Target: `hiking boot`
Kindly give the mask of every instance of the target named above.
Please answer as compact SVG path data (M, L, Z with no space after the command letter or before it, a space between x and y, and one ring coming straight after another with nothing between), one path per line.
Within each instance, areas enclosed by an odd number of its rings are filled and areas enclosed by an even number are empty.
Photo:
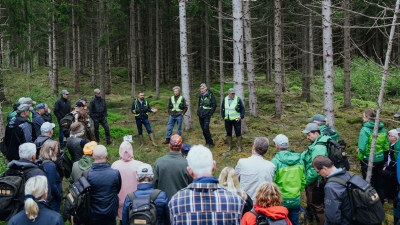
M161 144L169 144L170 142L170 138L166 138L166 140Z
M242 136L238 136L240 137L237 137L237 152L242 152Z
M230 151L232 148L232 136L227 136L227 139L228 147L227 151Z
M143 135L139 135L140 146L143 146L144 144L144 140Z
M149 134L150 139L152 142L153 146L157 146L157 144L155 142L154 133L150 133L152 134Z

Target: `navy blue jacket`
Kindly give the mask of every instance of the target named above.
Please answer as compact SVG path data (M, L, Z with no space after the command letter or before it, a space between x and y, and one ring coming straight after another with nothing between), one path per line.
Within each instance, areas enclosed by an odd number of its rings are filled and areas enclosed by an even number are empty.
M62 177L57 170L56 164L52 161L46 161L47 162L43 162L42 165L46 173L46 177L47 177L50 188L51 195L48 196L48 200L49 202L53 201L57 202L61 202L62 198Z
M45 122L41 115L37 112L33 112L32 121L34 129L35 129L35 133L37 136L41 135L41 125Z
M64 222L62 217L59 213L54 211L43 201L38 201L39 212L37 218L35 218L34 223L30 220L28 219L24 209L22 210L11 218L8 223L10 225L17 225L30 224L51 225L64 225Z
M36 134L33 128L33 125L28 119L18 114L10 120L7 125L5 131L4 142L8 149L6 156L8 161L17 160L19 159L19 145L20 145L26 142L30 142L33 143L36 138Z
M155 204L157 209L157 225L166 225L170 224L168 204L169 200L165 192L161 191L155 200ZM150 196L154 189L153 184L151 183L139 183L137 187L137 190L134 192L136 197L143 197ZM132 203L128 196L126 196L123 207L122 214L122 225L129 225L129 205Z
M88 176L88 180L92 187L91 194L90 202L91 210L91 215L92 223L94 224L98 221L115 220L115 218L118 214L118 209L119 203L118 194L120 190L121 186L121 179L119 171L111 168L109 163L105 162L103 163L93 163L89 171Z

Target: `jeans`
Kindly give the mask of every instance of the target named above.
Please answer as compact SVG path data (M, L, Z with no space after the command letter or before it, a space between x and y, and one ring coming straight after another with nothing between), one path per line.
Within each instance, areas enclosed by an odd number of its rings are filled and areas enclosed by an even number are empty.
M177 130L177 134L181 136L182 134L182 123L183 115L174 116L170 115L168 121L167 127L167 131L166 138L170 138L174 127L176 121L178 127Z
M300 225L299 218L299 216L300 206L299 206L292 208L288 208L289 212L288 217L289 219L292 223L292 225Z
M214 144L213 142L209 128L209 126L211 118L210 116L205 116L207 117L199 118L200 125L202 129L204 138L205 138L206 142L206 144L212 145Z
M103 118L92 118L94 123L94 128L95 138L98 143L99 141L99 125L100 123L103 127L105 131L105 134L107 143L111 142L110 141L110 131L109 126L105 117L101 117Z
M146 129L148 134L151 134L152 132L149 120L147 119L136 119L136 123L138 131L138 134L141 135L142 135L143 130L142 129L142 125L144 125Z
M61 126L60 121L61 120L58 120L59 130L59 139L60 147L64 147L66 144L63 139L64 139L64 137Z
M228 136L232 136L232 126L233 126L235 133L237 137L241 136L241 121L231 120L225 120L225 128L227 135Z

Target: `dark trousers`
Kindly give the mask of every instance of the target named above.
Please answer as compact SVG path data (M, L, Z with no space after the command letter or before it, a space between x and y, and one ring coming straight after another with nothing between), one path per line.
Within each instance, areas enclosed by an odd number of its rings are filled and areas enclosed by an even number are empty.
M232 136L232 127L234 128L235 134L237 137L241 136L241 121L231 120L225 120L225 128L227 135L228 136Z
M59 139L60 147L64 147L66 144L64 141L64 137L61 126L60 121L61 120L58 120L59 130Z
M105 134L107 143L109 143L111 141L110 138L110 131L109 126L105 117L101 117L103 118L92 118L94 123L94 128L95 138L98 143L99 141L99 124L101 124L105 131Z
M141 135L142 135L143 131L142 129L142 125L144 125L146 130L148 134L151 134L152 132L149 120L147 119L135 119L138 131L138 134Z
M324 192L325 180L318 180L310 184L306 184L306 190L305 188L307 201L307 206L306 210L307 216L310 216L310 218L315 217L318 225L323 225L325 221L324 202Z
M202 129L204 138L205 138L206 142L206 144L213 145L214 143L212 139L209 127L211 118L210 116L205 116L207 117L199 118L200 125Z
M373 186L376 190L379 196L382 203L383 203L385 197L384 190L384 177L382 173L382 170L384 166L384 161L380 162L373 163L373 165L371 179L371 186ZM365 179L367 174L368 165L368 161L361 161L361 170L363 178Z

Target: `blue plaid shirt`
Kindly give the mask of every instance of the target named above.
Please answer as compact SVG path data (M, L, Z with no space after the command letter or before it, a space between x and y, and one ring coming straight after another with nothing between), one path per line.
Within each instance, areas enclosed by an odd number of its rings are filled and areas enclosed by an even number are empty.
M205 225L231 225L235 224L239 225L244 205L244 201L237 195L228 191L218 184L218 180L213 177L203 177L195 180L185 188L176 193L171 199L169 203L171 224L176 225L185 225L189 224L194 225L198 224Z

